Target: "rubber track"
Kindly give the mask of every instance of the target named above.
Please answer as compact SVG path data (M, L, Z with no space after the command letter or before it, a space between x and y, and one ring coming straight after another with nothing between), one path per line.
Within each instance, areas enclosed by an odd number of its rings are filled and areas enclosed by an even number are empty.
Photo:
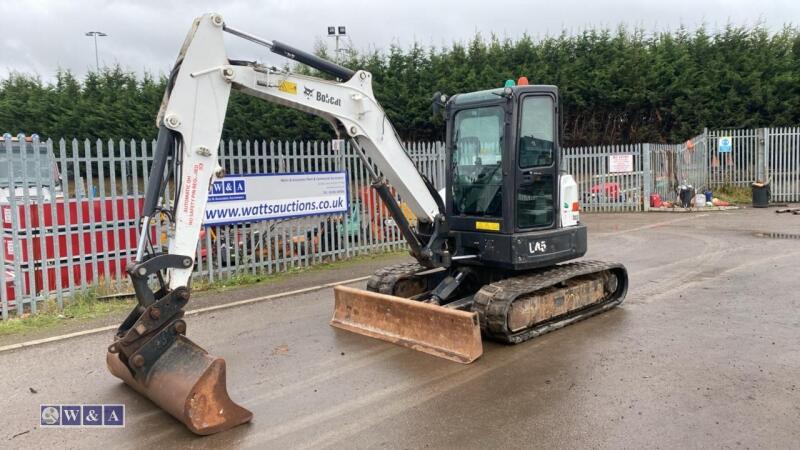
M367 281L367 290L373 292L381 293L389 295L394 295L394 287L396 283L402 279L422 271L426 270L423 266L415 262L393 265L378 269Z
M508 278L482 287L474 297L473 311L478 312L482 331L487 337L504 342L516 344L584 319L619 305L624 299L628 284L627 271L621 264L596 261L581 261L554 266L544 270ZM512 333L507 324L508 311L513 301L520 297L548 287L572 278L609 270L617 273L619 283L616 291L601 303L597 303L539 324L532 328Z

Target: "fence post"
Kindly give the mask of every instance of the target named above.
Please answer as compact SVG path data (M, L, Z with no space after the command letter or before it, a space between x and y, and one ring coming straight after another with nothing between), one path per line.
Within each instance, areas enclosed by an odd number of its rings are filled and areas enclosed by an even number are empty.
M767 141L768 135L768 128L762 128L757 130L757 143L756 166L756 181L760 181L764 182L767 181L768 173L767 163L768 159L767 155L768 147Z
M769 145L770 139L770 132L771 128L764 128L764 180L769 181L769 163L770 165L769 156L770 150Z
M15 238L14 236L15 230L6 230L6 224L10 221L11 215L17 213L11 209L10 205L0 205L0 241L3 245L0 249L0 317L4 321L8 320L8 315L9 301L7 288L11 280L8 277L9 273L6 268L5 254L10 248L13 249ZM9 151L5 152L0 152L0 160L4 160L3 164L9 168L9 178L12 176L13 168L12 156ZM5 135L2 146L9 150L10 139L8 134ZM13 185L10 185L12 196L13 198Z
M0 248L0 318L4 321L8 320L8 299L7 284L10 280L8 278L8 273L6 270L5 254L9 244L13 244L11 235L7 236L6 237L5 222L4 218L0 218L0 238L0 242L2 242L2 248ZM4 209L0 208L5 216L5 211L9 211L11 213L10 209Z
M342 218L339 235L340 243L343 239L344 243L345 258L351 258L350 239L350 233L348 221L350 213L349 205L351 200L349 196L350 194L350 175L347 171L346 158L346 152L349 147L349 142L345 141L339 141L338 148L335 152L336 156L336 171L341 171L345 172L346 193L348 197L346 200L346 211L342 214Z
M16 195L9 195L10 213L12 226L11 230L12 250L11 255L13 256L14 290L15 302L17 317L21 317L23 313L24 295L23 291L26 285L26 279L23 278L22 262L23 258L21 238L28 232L21 230L20 221L25 216L19 214L19 209ZM8 160L8 164L9 186L15 186L15 165L11 134L6 134L4 140L5 150ZM24 223L26 228L30 226L30 221ZM20 164L21 172L24 173L24 166ZM35 283L29 283L28 286L35 286ZM22 149L20 152L20 158L22 158ZM27 210L27 205L23 206ZM32 253L28 253L29 257Z
M643 194L642 203L643 211L649 211L650 207L650 196L652 188L653 188L652 183L653 178L652 174L651 157L650 151L651 151L649 143L643 143L640 148L642 165L642 188Z
M706 149L706 157L705 155L706 162L706 171L707 189L711 190L713 181L712 174L713 166L712 162L713 158L713 154L716 150L716 144L713 146L709 140L709 132L707 127L704 126L702 136L705 143Z

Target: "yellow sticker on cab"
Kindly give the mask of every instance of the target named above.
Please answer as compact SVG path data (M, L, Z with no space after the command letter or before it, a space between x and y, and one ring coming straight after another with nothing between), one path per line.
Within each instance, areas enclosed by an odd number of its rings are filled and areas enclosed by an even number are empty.
M294 95L298 94L297 93L297 84L293 82L283 80L280 83L277 90Z
M500 223L498 222L490 222L476 221L475 223L475 227L477 230L494 231L499 231L500 229Z

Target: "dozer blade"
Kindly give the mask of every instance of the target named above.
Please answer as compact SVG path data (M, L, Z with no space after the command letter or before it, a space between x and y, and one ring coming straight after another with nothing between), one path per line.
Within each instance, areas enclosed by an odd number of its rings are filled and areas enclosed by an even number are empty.
M482 345L477 313L457 310L383 294L342 286L336 286L334 315L331 321L332 326L392 343L461 363L470 363L482 355Z
M200 435L208 435L226 430L251 420L252 413L233 402L229 397L226 387L226 368L224 359L210 356L206 351L182 335L179 335L174 343L154 364L144 385L135 379L128 368L119 358L119 354L108 352L107 357L107 364L111 373L181 421L193 432Z

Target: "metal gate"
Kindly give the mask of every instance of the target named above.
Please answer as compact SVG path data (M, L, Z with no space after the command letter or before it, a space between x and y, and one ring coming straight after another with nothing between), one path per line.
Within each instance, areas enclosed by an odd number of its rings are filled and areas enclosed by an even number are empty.
M562 152L563 162L561 167L573 176L578 185L582 210L596 212L623 212L640 211L642 207L643 184L642 157L643 144L622 145L563 148ZM610 160L614 156L630 156L633 162L630 172L611 172Z
M764 138L765 129L746 129L732 130L714 130L708 132L708 138L712 145L712 150L709 154L709 181L714 186L749 186L752 182L763 178L763 173L758 170L764 167L763 152L765 139ZM730 137L732 142L732 151L721 153L719 151L718 140L722 137Z
M766 142L767 150L766 155L768 171L767 176L771 184L772 200L782 202L793 202L800 201L800 127L793 128L774 128L768 129Z
M709 152L709 181L712 188L724 186L734 186L749 187L753 181L769 181L773 201L784 202L793 202L800 201L800 127L784 127L734 130L717 130L708 132ZM720 153L718 142L721 137L731 137L731 151Z
M705 134L701 134L681 144L645 144L645 152L649 154L651 184L651 192L658 194L662 200L676 201L678 188L682 184L692 185L698 193L704 191L708 186L708 139Z

